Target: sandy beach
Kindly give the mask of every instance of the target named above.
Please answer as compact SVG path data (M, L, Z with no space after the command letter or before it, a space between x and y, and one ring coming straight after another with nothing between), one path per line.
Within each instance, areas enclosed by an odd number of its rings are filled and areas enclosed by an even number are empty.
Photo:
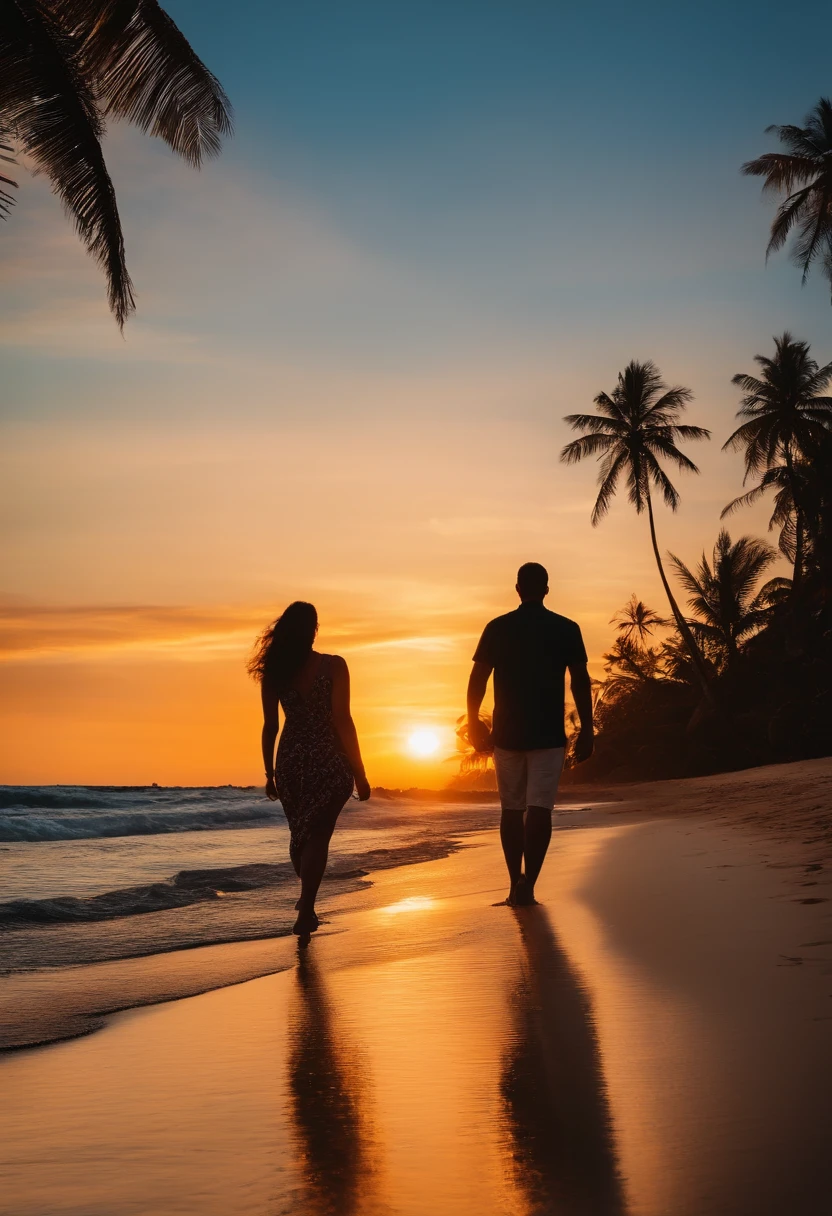
M832 1109L832 918L822 838L828 840L830 760L708 779L709 805L691 782L619 789L614 802L561 816L539 887L540 907L516 910L491 906L506 894L497 832L478 831L450 856L374 873L372 892L340 894L325 903L326 922L305 953L291 939L238 943L76 969L74 1016L94 1034L1 1057L0 1210L6 1216L345 1213L602 1216L806 1216L823 1210L832 1182L825 1142ZM230 987L114 1015L119 991L143 967L147 1001L164 1000L171 973L187 971L195 991L212 970ZM55 996L44 972L7 980L2 1019L26 1005L35 1019Z

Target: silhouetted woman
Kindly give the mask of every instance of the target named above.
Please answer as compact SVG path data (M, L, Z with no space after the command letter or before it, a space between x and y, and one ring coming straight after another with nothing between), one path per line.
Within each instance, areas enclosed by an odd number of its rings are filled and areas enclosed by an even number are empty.
M302 885L294 934L307 935L319 927L314 902L327 864L329 843L339 814L355 787L362 802L370 797L370 787L364 771L356 730L350 712L349 670L340 656L319 654L313 648L318 627L317 612L310 603L294 602L259 638L249 666L250 673L260 681L264 720L262 742L267 797L280 800L291 831L290 858ZM279 729L279 705L283 710L285 719L275 758L274 751Z

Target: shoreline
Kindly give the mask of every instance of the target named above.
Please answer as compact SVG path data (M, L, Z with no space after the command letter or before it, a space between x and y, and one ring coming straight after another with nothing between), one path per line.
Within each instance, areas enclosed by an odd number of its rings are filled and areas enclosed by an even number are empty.
M570 804L563 805L561 829L613 827L625 822L649 822L663 819L719 825L738 830L749 844L776 845L776 854L766 853L765 867L774 871L795 902L822 907L832 899L832 873L826 868L832 856L832 758L705 777L621 786L566 786ZM19 1051L92 1033L117 1012L182 999L243 982L290 967L282 953L294 947L289 926L269 932L190 944L161 946L141 953L74 965L7 970L0 1002L0 1051ZM445 858L472 846L471 841L485 826L480 820L467 827L455 820L442 838L413 849L403 848L400 862L362 876L359 890L328 895L324 885L322 903L327 917L340 921L342 914L362 903L374 903L373 886L403 868Z
M281 970L246 983L242 963L255 963L256 942L217 948L242 965L234 986L109 1016L100 1034L0 1057L6 1104L0 1116L9 1155L1 1180L15 1216L58 1216L93 1207L113 1215L200 1210L205 1216L336 1211L420 1216L426 1210L465 1216L503 1216L556 1208L605 1216L771 1216L816 1210L832 1179L824 1145L832 1098L828 905L803 906L792 898L801 879L793 870L771 869L771 838L701 816L628 815L616 810L568 816L555 833L540 885L541 907L515 910L491 906L506 893L497 832L480 832L455 855L379 872L367 902L355 892L337 897L307 952L283 938L270 961ZM148 1174L130 1167L137 1156L159 1164ZM181 955L164 956L173 972L187 960Z
M60 966L5 971L0 989L0 1054L38 1048L88 1035L106 1026L109 1018L116 1013L193 997L290 968L296 942L289 923L269 933L247 938L238 936L225 940L155 948L144 953ZM350 890L329 893L325 879L321 892L322 924L326 930L344 914L378 902L374 887L404 870L443 860L474 846L470 839L484 833L495 836L497 827L486 829L477 821L469 827L449 825L448 837L413 848L402 846L397 864L365 872L359 885ZM575 807L568 813L581 815L584 823L605 812ZM131 990L130 1000L124 1000L124 990Z

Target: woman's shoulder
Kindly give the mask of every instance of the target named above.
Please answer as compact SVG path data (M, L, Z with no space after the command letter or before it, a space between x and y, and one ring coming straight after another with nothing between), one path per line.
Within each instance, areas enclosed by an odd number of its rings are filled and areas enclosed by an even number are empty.
M321 656L328 664L331 670L335 671L348 669L346 661L342 656L335 654L326 654Z

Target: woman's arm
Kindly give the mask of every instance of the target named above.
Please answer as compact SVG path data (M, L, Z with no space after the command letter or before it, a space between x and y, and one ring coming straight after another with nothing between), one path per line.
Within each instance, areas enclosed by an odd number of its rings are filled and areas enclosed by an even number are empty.
M261 736L262 753L266 780L265 793L270 800L277 800L277 794L274 782L274 767L275 745L279 729L279 698L273 689L264 680L261 684L261 696L263 711L263 726Z
M365 801L370 797L370 788L364 769L356 730L350 711L350 680L348 666L341 656L333 656L332 667L332 716L334 725L343 749L353 771L360 800Z

